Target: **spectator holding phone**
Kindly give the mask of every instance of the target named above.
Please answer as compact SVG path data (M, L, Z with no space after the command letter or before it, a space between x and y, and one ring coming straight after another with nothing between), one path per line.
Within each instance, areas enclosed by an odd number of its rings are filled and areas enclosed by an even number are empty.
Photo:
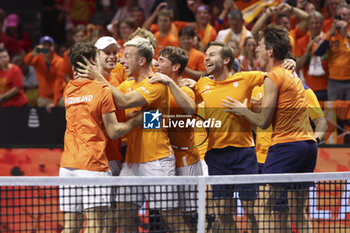
M55 53L54 48L55 43L53 39L49 36L43 36L40 40L40 44L35 47L32 52L29 53L25 56L24 61L27 65L33 66L34 68L38 83L39 93L38 102L37 100L38 107L45 107L51 103L55 105L63 106L62 91L65 85L64 71L63 66L63 59Z

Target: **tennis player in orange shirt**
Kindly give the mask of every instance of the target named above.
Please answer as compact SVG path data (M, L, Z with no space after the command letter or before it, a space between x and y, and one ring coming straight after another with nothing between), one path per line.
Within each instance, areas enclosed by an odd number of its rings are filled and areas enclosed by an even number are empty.
M261 128L266 129L271 123L273 128L272 139L272 145L269 149L267 158L262 171L263 174L278 173L288 173L313 172L316 164L317 154L317 144L309 120L309 116L307 110L307 97L302 82L296 75L281 67L283 61L287 56L289 48L289 44L288 31L280 26L268 26L262 33L257 52L261 60L261 67L267 71L264 82L264 97L262 103L262 109L260 113L255 113L248 109L246 105L246 100L242 103L231 98L223 99L223 105L227 107L229 112L231 112L238 116L242 116ZM312 227L306 212L306 206L308 195L308 184L293 184L285 185L278 184L265 187L264 194L260 201L263 208L263 213L259 216L259 220L263 220L265 216L270 215L276 200L282 190L288 190L288 203L292 206L296 208L293 213L298 213L302 212L302 219L293 219L299 232L312 232ZM259 221L259 227L263 232L267 232L269 222Z
M74 80L71 80L67 85L64 92L64 100L66 111L66 117L67 123L64 141L64 149L61 160L60 167L59 176L64 177L73 177L111 176L111 173L106 154L107 137L114 139L121 137L133 129L141 121L141 115L124 123L118 123L115 113L116 109L110 89L103 83L81 76L76 72L79 65L85 63L82 57L82 55L92 62L98 62L97 56L98 56L96 47L88 42L81 42L72 46L69 55L70 62L75 73ZM104 216L110 203L110 188L106 187L99 188L95 187L66 187L64 186L60 188L60 208L64 213L64 233L71 232L79 232L82 227L83 219L83 213L86 212L86 227L84 232L102 232L102 226L104 226ZM89 193L96 194L92 197Z
M117 87L126 79L126 75L125 71L120 63L118 63L118 51L121 47L113 37L103 36L98 39L95 43L98 53L98 69L99 71L109 83L115 87ZM109 138L107 142L106 150L106 154L109 162L110 171L112 172L112 176L118 176L121 170L121 168L123 157L121 153L121 138L114 140ZM105 226L108 228L107 232L116 232L115 209L116 188L112 186L111 191L111 207L107 217ZM125 121L124 112L125 111L117 109L115 113L119 122Z
M154 77L148 82L161 82L169 86L170 92L178 92L183 91L191 100L191 104L195 106L195 95L192 89L186 85L182 87L182 80L181 76L188 62L189 58L185 50L175 47L168 46L161 50L158 56L158 62L156 66L157 71L168 76ZM194 128L170 127L168 134L174 151L176 162L176 176L202 176L202 169L199 152L197 148L192 148L195 146L194 133ZM196 211L196 201L195 186L179 186L179 204L184 220L191 232L196 232ZM187 109L186 109L188 98L184 99L181 98L182 95L171 95L170 100L170 115L186 115ZM172 121L188 119L185 117L183 118L173 118Z

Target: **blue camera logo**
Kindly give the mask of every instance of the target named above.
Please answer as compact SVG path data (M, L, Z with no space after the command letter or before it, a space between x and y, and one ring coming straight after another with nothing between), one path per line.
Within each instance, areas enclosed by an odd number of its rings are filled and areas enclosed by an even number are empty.
M161 114L158 109L157 111L148 111L143 113L143 128L146 129L160 129L161 127Z

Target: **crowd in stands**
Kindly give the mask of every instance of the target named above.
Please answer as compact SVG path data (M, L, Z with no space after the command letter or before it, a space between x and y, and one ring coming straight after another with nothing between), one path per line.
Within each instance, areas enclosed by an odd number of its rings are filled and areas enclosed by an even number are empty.
M20 16L16 14L7 14L5 9L0 9L0 98L1 108L26 106L45 107L50 111L52 107L64 106L62 98L64 88L73 76L67 54L71 45L77 42L87 40L96 41L99 37L108 35L115 38L120 46L118 53L120 59L123 55L123 45L139 26L153 32L157 41L156 54L166 46L176 46L186 50L189 56L189 62L183 76L197 81L205 73L203 49L210 41L223 41L234 49L239 66L239 71L261 70L255 51L259 37L259 32L269 24L281 25L290 31L290 51L296 62L296 69L300 78L313 90L320 101L335 100L350 100L350 7L346 0L297 0L294 6L292 1L224 0L189 0L185 1L137 0L70 0L43 1L41 30L43 34L39 41L32 41L28 33L24 31Z

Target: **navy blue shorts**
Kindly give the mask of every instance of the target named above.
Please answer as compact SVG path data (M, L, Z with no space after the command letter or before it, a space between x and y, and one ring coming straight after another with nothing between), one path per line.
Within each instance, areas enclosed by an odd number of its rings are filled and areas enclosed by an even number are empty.
M262 172L264 165L263 163L258 163L258 174L262 174Z
M254 147L242 148L234 147L230 146L225 148L217 149L212 149L206 152L205 159L208 166L209 175L227 175L250 174L257 174L258 172L256 153ZM255 200L257 196L257 185L251 184L247 185L242 184L238 185L212 185L213 193L214 198L233 198L233 192L237 191L241 200L249 201L250 200Z
M280 196L276 199L275 204L273 210L273 211L277 211L288 210L289 208L288 206L287 191L285 190L281 192ZM258 163L258 174L262 174L262 172L264 165L263 163ZM258 184L264 186L267 184Z
M316 165L317 155L317 151L318 151L316 142L309 140L307 141L303 141L284 143L277 144L270 146L266 160L263 169L262 174L282 173L294 173L313 172ZM314 183L302 183L309 186ZM292 185L289 186L292 188Z

